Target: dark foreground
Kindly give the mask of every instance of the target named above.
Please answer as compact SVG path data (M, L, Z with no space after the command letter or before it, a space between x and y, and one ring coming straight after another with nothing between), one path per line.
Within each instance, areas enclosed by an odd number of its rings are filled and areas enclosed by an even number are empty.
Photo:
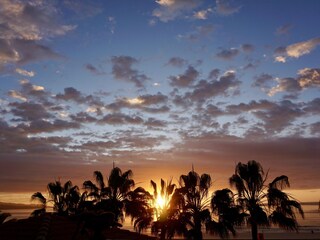
M86 231L81 231L81 225L79 225L77 220L66 217L62 217L54 215L45 215L47 216L36 217L25 219L17 220L13 220L6 222L0 226L0 239L3 240L89 240L93 239L93 232L89 229L84 230ZM144 235L134 232L117 228L111 228L113 229L104 230L102 233L102 239L135 240L153 240L157 238Z

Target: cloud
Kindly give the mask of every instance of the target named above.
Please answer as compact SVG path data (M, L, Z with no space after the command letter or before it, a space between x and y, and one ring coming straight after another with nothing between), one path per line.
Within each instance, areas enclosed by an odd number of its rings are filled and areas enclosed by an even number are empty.
M201 10L194 13L193 17L196 19L202 20L206 20L207 19L209 14L213 12L212 8L208 8L208 9Z
M28 71L24 69L18 68L16 68L15 71L19 74L23 76L29 77L33 77L35 76L35 72L31 71Z
M86 64L85 67L85 69L92 73L92 74L97 75L101 75L106 74L102 71L101 71L91 64Z
M242 44L241 47L242 51L246 53L250 53L251 52L255 50L253 49L255 49L253 45L251 44L245 43L247 44Z
M20 117L20 119L18 120L25 121L34 121L40 119L47 119L52 117L53 115L44 108L42 104L30 102L21 102L23 103L13 102L15 103L11 103L8 105L12 108L11 111L13 115Z
M313 133L311 134L316 134L320 135L320 122L318 122L311 124L310 129L310 131Z
M27 80L23 79L24 80L20 80L20 87L21 87L20 91L14 90L10 90L8 93L9 96L13 98L19 99L23 101L26 101L30 99L35 99L36 101L40 101L43 103L48 103L47 101L47 97L48 97L50 93L46 91L44 87L43 86L35 85L31 83Z
M215 80L215 79L209 80L211 81L203 80L199 81L194 87L193 91L186 94L184 98L189 98L194 101L201 102L202 102L210 98L218 96L228 96L231 94L237 94L237 93L239 89L238 88L241 82L236 78L236 76L235 72L231 71L227 71L219 78Z
M122 80L134 83L136 87L140 88L144 88L144 83L149 79L145 74L141 74L139 71L132 68L133 65L139 62L138 60L132 57L128 56L113 56L111 60L112 64L113 64L112 69L112 73L115 79Z
M116 20L115 17L111 16L110 15L107 19L107 20L109 27L110 33L113 34L115 33Z
M186 13L188 13L199 6L201 2L202 1L196 0L156 0L156 3L160 5L155 9L153 11L152 15L160 20L160 21L165 22L171 21L177 18L184 17Z
M92 107L99 107L103 106L103 104L100 99L101 98L91 95L86 95L82 93L76 89L72 87L69 87L64 89L64 93L62 95L61 93L57 94L56 94L55 98L61 100L68 101L72 101L76 102L80 104L87 104L91 106Z
M0 2L0 20L3 24L1 29L2 31L1 38L9 40L10 39L37 40L41 40L41 39L55 36L64 35L68 32L74 29L77 26L69 25L59 25L56 21L58 16L57 13L57 9L51 4L40 1L11 1L5 0Z
M57 20L59 17L58 12L54 5L48 2L39 1L33 0L35 1L11 1L5 0L0 2L0 66L3 66L7 64L26 64L30 62L46 59L56 59L62 57L46 46L37 42L41 40L46 40L53 37L64 35L76 28L76 26L70 25L60 25Z
M158 107L159 104L164 104L168 101L168 97L159 92L156 94L151 94L141 95L135 98L120 98L116 100L116 101L112 103L107 105L106 108L108 109L116 112L121 110L122 108L126 108L139 109L146 112L153 113L161 113L169 111L169 107L165 106ZM154 107L149 107L152 106Z
M48 47L43 45L37 44L35 41L19 39L10 40L0 39L0 64L3 65L8 64L12 64L23 65L32 62L48 59L62 59L63 56L55 52Z
M188 87L198 78L199 74L199 73L194 67L190 66L189 66L185 73L177 76L171 76L169 77L170 81L170 85L177 87Z
M101 119L98 122L101 124L120 125L131 124L136 125L143 124L143 122L144 122L142 118L138 116L130 116L125 114L119 113L113 113L115 114L110 114L106 115Z
M289 32L293 27L293 25L291 24L286 24L281 26L276 29L276 34L279 35L285 35L289 33Z
M232 48L228 49L224 49L217 53L216 56L221 59L226 60L232 60L241 52L237 49L235 48Z
M197 41L202 38L209 36L214 30L214 25L210 24L207 25L199 26L196 27L194 31L191 32L184 35L178 35L178 38L182 39L186 39L192 41Z
M319 38L314 38L306 41L293 44L288 46L284 48L277 48L275 51L276 54L275 59L276 62L286 62L287 58L298 58L304 55L308 54L317 47L320 43L320 38L318 37Z
M298 79L299 85L303 88L316 87L320 87L320 69L318 68L305 68L298 71Z
M229 1L227 0L216 0L216 5L215 10L219 15L228 16L233 14L239 11L241 7L239 6L234 6L230 5Z
M287 92L296 93L302 90L302 89L298 82L293 78L278 78L274 79L278 82L278 85L274 87L271 88L268 93L269 96L273 96L277 93L286 91Z
M153 118L147 118L149 119L145 122L145 126L153 128L162 128L167 127L167 123L166 121L160 120Z
M80 123L92 123L97 122L97 118L93 117L89 114L86 112L79 112L74 115L71 115L70 118L71 118L73 122Z
M273 96L277 93L286 92L297 94L301 91L308 88L319 88L320 86L320 69L314 68L305 68L298 71L298 76L295 78L278 78L274 79L278 82L278 86L272 87L268 92L268 96Z
M269 74L263 73L259 75L254 77L254 81L251 86L254 87L259 87L262 91L266 92L269 91L270 87L270 85L273 81L273 76Z
M263 126L265 130L268 134L274 134L279 133L284 130L292 124L294 120L304 115L305 113L298 105L288 100L284 100L278 103L272 102L265 100L258 101L260 102L252 101L247 104L243 103L236 105L231 105L227 106L227 110L229 113L238 114L242 113L244 111L249 112L259 119L263 121Z
M17 127L23 129L30 134L44 133L45 132L47 133L52 132L65 130L72 129L78 129L81 127L80 123L76 122L70 122L63 120L57 119L53 121L49 121L41 119L33 119L29 125L21 124Z
M170 58L167 64L168 65L170 65L176 67L182 67L186 65L187 64L187 60L184 59L179 57L174 57Z

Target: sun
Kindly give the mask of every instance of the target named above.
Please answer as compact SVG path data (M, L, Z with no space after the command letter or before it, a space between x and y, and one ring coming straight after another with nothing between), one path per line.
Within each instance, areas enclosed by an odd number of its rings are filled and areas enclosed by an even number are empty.
M163 209L165 207L166 201L161 195L158 195L156 201L156 207L159 209Z

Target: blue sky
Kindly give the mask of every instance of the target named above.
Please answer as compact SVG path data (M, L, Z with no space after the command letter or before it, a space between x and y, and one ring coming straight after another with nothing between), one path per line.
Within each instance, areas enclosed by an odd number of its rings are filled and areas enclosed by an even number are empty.
M236 162L254 159L262 163L265 169L270 169L271 175L287 174L291 180L293 189L304 189L309 197L319 194L320 124L319 92L320 80L320 32L316 26L320 19L320 2L315 0L303 1L230 1L224 0L92 1L61 0L57 1L34 0L24 1L2 0L0 4L0 168L0 192L31 192L43 189L48 182L54 179L71 180L78 184L92 177L92 170L109 171L113 161L123 169L132 169L138 182L147 187L151 179L176 177L188 171L193 163L198 172L206 172L212 175L217 188L228 186L228 177L232 175Z

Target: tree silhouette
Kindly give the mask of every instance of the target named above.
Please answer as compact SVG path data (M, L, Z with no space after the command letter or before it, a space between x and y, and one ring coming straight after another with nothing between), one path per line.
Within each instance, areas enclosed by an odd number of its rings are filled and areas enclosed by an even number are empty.
M151 185L153 189L153 203L155 216L156 220L153 222L151 230L154 235L159 235L161 240L167 239L171 239L174 235L176 230L178 232L177 223L177 217L179 213L179 205L174 202L173 196L176 185L172 183L172 179L166 182L161 178L160 185L160 190L156 183L151 179Z
M148 226L148 222L150 223L151 214L152 215L149 204L151 196L146 190L140 187L132 191L132 188L136 185L132 177L133 174L131 170L124 172L123 173L119 167L113 167L110 173L106 185L102 173L98 171L94 172L96 184L95 184L89 180L84 182L83 186L86 191L87 199L92 201L95 209L98 210L108 211L114 213L115 217L115 221L119 222L124 220L124 213L126 212L132 219L136 230L140 231Z
M128 192L126 199L124 201L125 211L127 215L131 217L131 222L135 224L134 225L135 230L141 233L141 231L148 228L153 220L154 210L150 205L153 199L151 194L143 188L138 186L135 190Z
M209 204L210 200L207 196L212 183L211 178L209 174L202 174L201 176L193 170L186 175L180 175L180 188L176 189L173 199L180 201L181 210L182 210L179 216L179 222L185 224L187 229L186 236L188 239L192 239L203 240L202 230L201 229L203 224L210 221L210 217Z
M272 223L288 230L298 230L298 225L295 214L298 211L304 218L304 214L302 209L300 203L290 197L289 195L282 191L283 188L291 186L289 184L288 177L284 175L277 177L268 185L265 184L268 174L264 175L263 167L257 162L253 160L245 164L239 162L235 169L235 173L229 180L231 185L237 189L238 193L237 200L244 210L248 215L248 223L251 227L252 237L254 240L258 239L258 226L268 226Z
M52 202L53 204L53 210L59 215L68 215L76 213L79 205L80 198L80 194L78 186L73 186L72 182L68 181L64 184L62 184L59 179L58 181L52 182L47 185L48 194L50 199L45 198L40 192L37 192L32 195L31 200L38 200L42 204L42 208L36 210L31 214L34 216L43 214L46 210L47 203Z
M216 217L216 221L214 220L207 222L206 226L207 230L212 233L217 234L222 238L227 238L231 232L235 237L236 233L235 226L241 225L244 221L246 214L241 213L241 207L235 204L233 192L229 189L221 189L223 190L218 190L213 193L211 200L211 204L212 214Z

